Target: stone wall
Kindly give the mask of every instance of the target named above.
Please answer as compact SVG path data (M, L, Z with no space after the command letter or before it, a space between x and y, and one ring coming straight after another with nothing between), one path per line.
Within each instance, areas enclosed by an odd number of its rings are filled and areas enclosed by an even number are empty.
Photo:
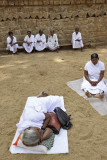
M0 29L1 27L0 34L0 49L6 48L6 39L8 31L13 31L19 42L21 45L27 30L31 30L33 34L37 34L39 29L43 29L44 33L48 36L50 29L54 29L57 34L59 39L59 43L62 45L70 44L71 39L73 31L76 26L79 26L83 39L85 45L99 45L106 44L107 42L107 0L4 0L0 0Z

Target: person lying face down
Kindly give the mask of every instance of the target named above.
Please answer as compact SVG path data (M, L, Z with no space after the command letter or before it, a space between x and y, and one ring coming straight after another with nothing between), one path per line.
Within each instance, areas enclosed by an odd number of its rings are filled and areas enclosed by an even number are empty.
M61 101L59 96L48 96L48 94L43 92L41 94L37 96L39 98L35 98L35 104L34 104L27 110L26 108L23 114L23 121L22 121L17 124L18 130L18 131L22 133L21 136L22 134L21 138L24 145L28 146L32 146L36 145L45 140L49 138L53 134L51 133L55 133L54 131L54 127L51 127L48 125L51 117L50 118L50 114L47 112L51 112L57 107L57 103L60 107L61 103Z
M86 64L84 68L84 78L83 82L81 86L81 89L84 90L87 97L91 97L93 94L95 98L104 98L104 92L106 88L106 86L103 79L104 75L105 68L104 63L100 61L97 53L95 53L91 55L91 60L87 63Z

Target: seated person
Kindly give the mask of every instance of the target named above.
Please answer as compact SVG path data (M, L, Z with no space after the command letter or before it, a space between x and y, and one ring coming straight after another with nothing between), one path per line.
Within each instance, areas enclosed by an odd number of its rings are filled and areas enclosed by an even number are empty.
M43 51L47 46L46 42L46 38L45 33L44 35L42 30L39 30L39 32L35 37L35 50L39 51Z
M34 47L34 35L31 34L31 31L27 31L27 34L24 39L23 46L25 50L27 53L31 53L33 51Z
M81 87L82 90L84 90L87 97L92 97L90 96L94 95L94 97L99 98L104 98L104 92L106 88L106 86L103 79L104 75L105 68L104 63L99 60L98 54L95 53L91 55L91 60L87 63L86 64L84 68L84 77Z
M59 97L60 96L48 96L47 93L42 92L37 98L35 96L35 100L36 101L32 102L32 106L29 107L32 107L28 110L26 109L23 113L23 120L19 120L21 121L17 124L18 131L21 133L23 133L22 140L23 144L27 146L32 146L36 145L45 140L49 138L55 132L54 127L52 127L48 126L50 119L51 118L49 112L53 112L54 108L58 105L60 106L61 105L61 101Z
M15 36L13 36L13 32L8 32L7 43L7 50L11 51L9 52L13 54L17 53L18 46L17 41Z
M75 32L73 32L72 37L72 45L73 49L76 49L81 48L82 51L83 46L82 37L80 31L79 33L79 28L77 26L75 29Z
M52 30L51 29L50 34L48 37L47 47L51 50L53 51L58 49L59 47L58 41L57 34L54 33L54 30Z

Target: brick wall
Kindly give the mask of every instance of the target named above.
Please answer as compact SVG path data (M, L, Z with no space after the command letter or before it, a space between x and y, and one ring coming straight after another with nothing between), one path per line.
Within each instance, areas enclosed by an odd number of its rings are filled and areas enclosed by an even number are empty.
M85 45L101 45L107 43L107 0L4 0L0 0L0 29L1 27L0 34L0 49L5 48L6 48L6 39L8 31L13 31L19 42L21 44L26 34L27 30L31 30L33 34L37 34L39 29L43 29L44 33L48 36L50 29L54 29L58 36L60 45L70 44L71 39L73 31L76 26L79 26Z

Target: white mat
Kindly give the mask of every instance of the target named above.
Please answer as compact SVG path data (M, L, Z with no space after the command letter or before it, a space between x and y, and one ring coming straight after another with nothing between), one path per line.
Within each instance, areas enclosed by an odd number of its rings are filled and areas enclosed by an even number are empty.
M54 144L52 148L46 153L49 154L57 154L62 153L66 153L70 152L68 150L68 142L67 131L63 129L61 129L59 135L55 135ZM22 148L12 145L16 140L19 134L17 130L16 133L11 145L9 151L13 154L21 153L28 154L30 153L35 154L42 154L39 152L33 151ZM32 100L36 97L28 97L25 107L26 109L28 105L29 106L28 104L32 103ZM64 102L63 97L61 97L62 105L61 109L62 108L64 110L65 110L64 106Z
M83 80L84 79L79 79L77 80L72 81L68 82L67 83L67 84L70 88L76 92L81 96L87 100L88 100L90 104L99 114L103 116L106 115L107 115L107 99L106 98L102 99L95 98L91 97L93 98L87 98L85 95L84 91L81 90L81 84ZM107 85L107 79L104 80Z

